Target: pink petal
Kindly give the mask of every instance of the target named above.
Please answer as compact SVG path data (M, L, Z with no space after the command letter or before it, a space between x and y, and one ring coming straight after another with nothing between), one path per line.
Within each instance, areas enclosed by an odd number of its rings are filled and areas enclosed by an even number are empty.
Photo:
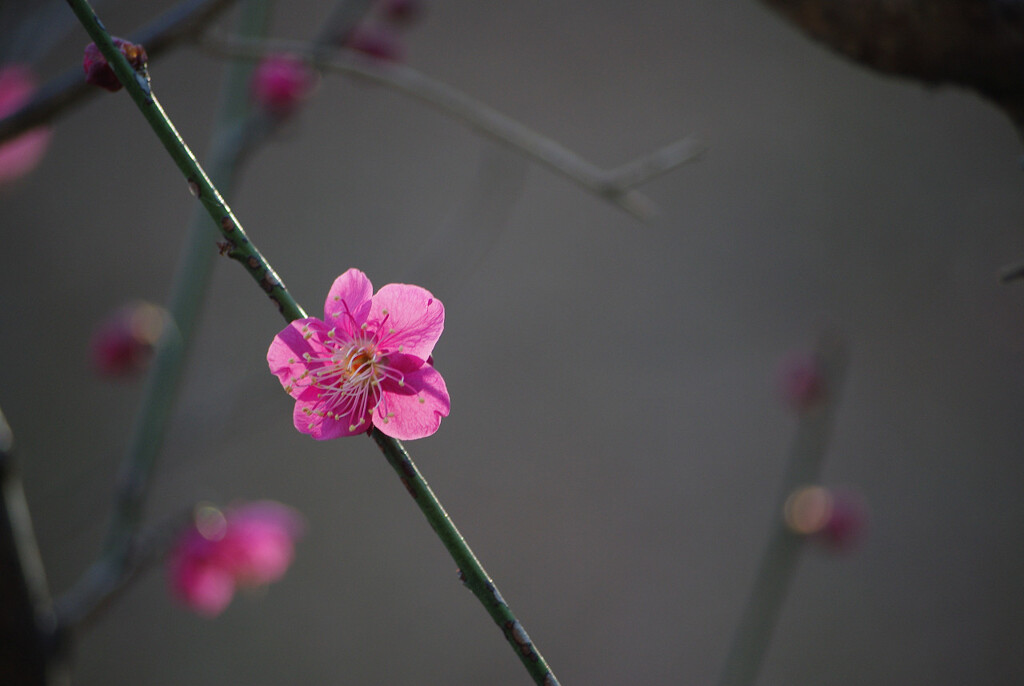
M355 435L366 432L370 427L365 422L352 429L348 428L359 421L359 417L344 417L337 419L318 414L324 412L323 403L317 396L318 390L310 388L308 393L304 393L302 397L297 399L293 414L293 422L296 429L301 432L309 435L318 440L328 440L345 436Z
M0 184L14 180L33 170L41 160L46 151L52 136L52 131L48 128L36 128L1 146L0 147Z
M404 378L405 386L399 391L386 386L382 402L373 416L373 423L384 434L402 440L411 440L429 436L438 430L442 417L448 416L450 409L450 400L446 386L442 377L433 367L425 365L419 369L405 374Z
M0 146L0 184L19 178L35 168L44 154L53 135L49 127L40 127L31 130L15 139ZM0 117L10 114L27 102L36 89L34 77L28 68L18 65L10 65L0 69Z
M175 595L193 611L211 618L218 615L226 608L234 594L235 584L233 575L221 562L220 548L216 543L203 539L195 529L186 534L169 559L169 580L171 588Z
M370 323L385 328L385 333L381 336L382 346L425 360L429 357L444 328L444 306L429 291L418 286L405 284L388 284L380 289L373 297L369 318Z
M297 382L311 365L302 357L306 353L319 357L324 346L319 342L328 336L323 322L314 318L292 321L273 340L268 350L267 358L270 371L278 377L282 385L290 395L297 398L307 386Z
M302 519L294 510L278 503L266 501L250 504L228 513L228 533L223 542L234 550L232 569L239 584L260 585L275 581L283 576L294 557L294 539L301 535L303 527Z
M351 268L335 280L326 298L324 310L325 314L325 323L328 329L335 327L348 333L351 338L366 320L369 312L372 293L372 284L366 275L358 269Z
M198 613L209 618L213 618L221 614L234 596L235 584L233 577L226 571L216 567L203 567L193 571L183 586L178 588L178 596L189 608Z

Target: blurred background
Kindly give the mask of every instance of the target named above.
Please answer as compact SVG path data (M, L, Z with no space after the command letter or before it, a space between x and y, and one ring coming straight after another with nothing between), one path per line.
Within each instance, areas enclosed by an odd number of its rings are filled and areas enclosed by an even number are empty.
M809 349L823 328L844 333L852 359L821 481L859 490L871 508L870 532L856 552L843 556L804 552L758 684L1019 684L1024 673L1024 421L1024 289L998 283L998 268L1024 257L1024 184L1019 137L1000 113L971 94L878 77L809 42L756 2L431 0L425 20L407 35L408 64L465 91L608 168L693 132L710 144L706 156L643 187L662 213L648 225L395 92L329 75L308 105L252 162L230 202L250 235L308 311L318 314L331 281L351 265L363 269L375 283L414 282L432 290L446 305L446 331L433 355L452 395L452 412L435 436L408 445L416 462L564 684L710 684L714 682L770 529L795 417L777 396L776 370L789 351ZM74 658L75 684L524 684L529 679L371 440L314 441L291 428L292 403L266 369L265 350L282 325L279 313L237 265L224 259L217 267L148 512L153 522L198 500L277 499L303 511L309 527L289 575L260 594L239 596L218 620L203 620L172 601L160 568L145 576L79 642ZM195 200L126 94L99 96L60 121L49 154L33 175L0 190L0 403L17 436L28 496L52 590L65 591L98 553L141 384L101 379L89 365L89 338L104 315L133 298L163 302ZM224 62L185 48L150 65L156 94L201 159L207 146ZM311 38L329 13L332 2L278 2L272 36ZM113 34L127 34L172 3L107 0L98 8ZM85 33L69 23L64 37L37 65L45 78L80 62Z

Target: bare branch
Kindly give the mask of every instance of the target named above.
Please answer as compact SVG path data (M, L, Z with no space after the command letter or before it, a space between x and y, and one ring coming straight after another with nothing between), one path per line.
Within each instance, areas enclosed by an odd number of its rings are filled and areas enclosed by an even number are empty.
M81 66L77 65L45 84L28 103L0 121L0 144L36 126L52 121L66 109L80 104L88 98L103 92L85 81ZM148 56L152 60L192 35L232 4L236 0L187 0L162 15L140 31L131 35L130 40L145 46Z
M517 151L615 204L641 220L650 220L655 214L653 202L633 189L638 185L698 158L706 146L692 138L682 139L652 153L613 170L602 169L555 141L446 84L433 79L410 67L367 60L351 53L344 53L328 58L311 43L279 40L256 41L224 37L208 37L200 43L204 49L221 56L256 60L268 54L285 52L300 56L321 71L339 73L387 86L416 99L461 122L485 136Z

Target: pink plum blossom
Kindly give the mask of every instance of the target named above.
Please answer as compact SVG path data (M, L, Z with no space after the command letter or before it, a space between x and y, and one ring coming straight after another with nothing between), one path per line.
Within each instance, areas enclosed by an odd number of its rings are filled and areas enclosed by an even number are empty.
M204 506L197 509L194 525L182 536L169 558L169 580L173 593L196 613L212 618L220 614L230 602L236 589L261 586L278 580L284 575L294 556L294 541L302 535L303 525L301 517L292 509L273 501L261 501L222 511L212 506Z
M253 72L250 88L252 99L266 110L275 116L282 118L292 114L311 89L314 81L312 73L306 64L296 58L286 55L268 55Z
M47 149L52 135L50 127L37 127L8 142L0 144L0 184L12 181L26 174L36 167ZM0 67L0 118L7 116L18 109L28 101L36 89L36 83L31 71L23 65L12 64Z
M309 318L293 321L276 336L268 351L269 367L296 402L293 417L295 428L319 441L366 432L374 426L388 436L402 440L426 437L437 431L442 417L449 415L450 399L444 380L432 365L431 353L444 328L444 305L421 287L404 284L388 284L372 295L372 283L362 271L350 269L336 279L325 300L324 319Z

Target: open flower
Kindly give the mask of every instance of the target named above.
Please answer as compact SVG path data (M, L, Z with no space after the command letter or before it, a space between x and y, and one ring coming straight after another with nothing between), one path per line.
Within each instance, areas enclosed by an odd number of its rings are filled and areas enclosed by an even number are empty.
M222 511L209 505L197 508L194 525L182 537L169 558L169 574L172 591L189 607L201 615L215 617L225 609L237 588L261 586L281 579L294 557L294 540L301 535L303 527L302 518L291 508L272 501L261 501Z
M351 268L336 279L325 301L324 320L309 318L293 321L275 337L268 351L269 367L296 402L293 416L295 428L320 440L362 433L374 426L386 435L400 439L418 439L435 433L451 406L445 382L432 365L431 353L444 328L444 305L421 286L388 283L372 296L372 284L363 272Z

